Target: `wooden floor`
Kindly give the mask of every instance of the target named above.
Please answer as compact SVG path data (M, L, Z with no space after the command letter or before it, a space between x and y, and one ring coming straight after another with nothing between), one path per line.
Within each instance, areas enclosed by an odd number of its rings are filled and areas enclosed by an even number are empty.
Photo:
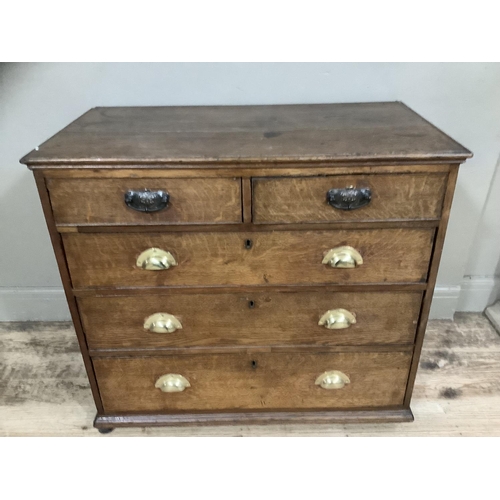
M455 321L432 321L429 325L413 397L412 407L416 422L403 424L293 425L155 428L141 429L117 429L109 435L100 435L91 425L96 412L72 327L67 323L0 323L0 436L97 436L108 439L114 436L500 436L500 338L484 316L477 314L458 314Z

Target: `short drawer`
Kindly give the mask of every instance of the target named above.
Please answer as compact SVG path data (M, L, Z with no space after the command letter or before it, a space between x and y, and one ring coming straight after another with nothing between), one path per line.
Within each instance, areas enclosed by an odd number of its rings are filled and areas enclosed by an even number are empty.
M94 358L93 362L105 412L157 412L233 410L345 409L396 406L402 405L410 366L411 354L407 352L315 353L296 352L292 353L273 353L203 354L142 358ZM165 392L161 390L172 386L182 390L178 392ZM329 382L338 388L322 388ZM325 372L333 372L325 381ZM168 374L176 376L166 378Z
M68 233L62 235L73 287L136 287L230 285L327 284L424 282L426 280L434 233L434 229L382 229L376 230L286 231L236 233L232 232L140 233L90 233L84 234ZM157 265L155 270L146 270L138 266L138 259L146 251L155 253L152 257L142 257L142 264L158 262L167 253L175 264L168 268ZM332 267L329 262L341 264L343 259L355 261L342 249L346 246L360 254L363 263L354 268ZM335 259L324 261L332 253L341 257L339 262Z
M425 174L360 175L348 175L313 177L289 177L257 178L253 179L253 222L258 223L304 223L350 221L417 220L440 218L447 177L443 173Z
M241 182L239 178L156 179L152 178L136 179L64 179L54 178L48 180L48 188L56 224L95 225L111 225L192 224L237 223L242 222L241 195Z
M221 293L179 293L163 295L115 297L88 297L77 299L88 343L89 349L215 347L302 345L324 346L382 344L409 344L413 342L421 304L421 292L369 292L347 293L316 291L293 291L289 292Z

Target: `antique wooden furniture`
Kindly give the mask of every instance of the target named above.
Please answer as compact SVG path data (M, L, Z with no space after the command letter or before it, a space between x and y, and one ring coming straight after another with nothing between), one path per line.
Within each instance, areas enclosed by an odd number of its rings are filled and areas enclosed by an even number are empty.
M33 170L97 409L95 426L104 432L118 426L217 423L411 421L410 402L459 166L471 153L403 104L387 103L214 107L94 108L21 160Z

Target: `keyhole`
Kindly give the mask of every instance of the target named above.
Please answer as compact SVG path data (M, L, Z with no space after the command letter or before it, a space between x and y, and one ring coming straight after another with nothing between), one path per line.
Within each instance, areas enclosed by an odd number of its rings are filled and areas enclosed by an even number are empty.
M251 239L246 239L245 242L245 248L247 249L251 249L253 244L253 243Z
M255 306L255 302L252 300L251 299L248 303L248 307L251 309L253 309Z
M257 366L257 362L254 360L252 360L251 363L252 368L256 368Z

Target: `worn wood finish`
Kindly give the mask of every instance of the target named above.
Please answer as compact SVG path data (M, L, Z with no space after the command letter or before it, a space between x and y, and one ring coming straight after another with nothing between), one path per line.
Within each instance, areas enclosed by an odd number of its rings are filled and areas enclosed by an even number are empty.
M74 323L98 410L94 426L169 425L300 422L401 422L413 419L409 406L445 234L458 165L472 154L401 103L368 103L358 104L229 107L95 108L21 160L37 172L36 178ZM168 209L146 215L125 207L123 196L128 189L166 189L171 197ZM326 191L352 185L371 188L371 204L357 210L342 212L327 205ZM153 246L172 252L180 265L160 272L139 270L134 266L139 253ZM365 263L356 269L334 269L320 262L330 248L346 245L357 248ZM156 312L174 313L185 326L173 334L154 334L143 330L144 318ZM340 307L356 313L357 322L344 330L328 330L316 324L323 311ZM168 370L188 376L192 386L182 393L166 394L153 387L156 379ZM340 391L327 391L314 385L317 375L330 368L347 372L352 382ZM442 368L447 360L424 362L423 369ZM461 391L450 386L442 390L443 398L453 398Z
M292 412L286 411L274 412L268 411L262 412L230 413L226 412L212 413L193 413L161 414L97 415L94 422L96 428L154 427L165 426L193 426L197 425L232 426L236 423L240 425L254 425L258 426L267 425L285 424L289 425L300 422L304 429L307 424L313 425L316 433L321 432L322 428L317 426L323 424L335 425L344 424L369 424L392 423L413 422L414 416L410 409L406 408L394 409L357 410L341 411L310 411ZM219 434L215 431L215 435Z
M300 292L295 291L286 293L181 294L177 293L166 296L134 297L91 297L79 299L78 304L90 349L133 347L137 348L186 347L221 347L291 345L357 345L395 343L400 344L413 343L421 302L421 293L342 293ZM172 333L153 333L143 328L145 318L158 312L168 312L180 320L183 328ZM345 329L329 330L317 324L320 318L327 310L344 308L356 315L356 323Z
M57 232L51 207L45 180L41 174L34 172L34 176L47 226L53 247L60 274L63 287L76 333L81 353L84 363L96 407L99 411L103 411L102 405L92 364L88 351L86 340L82 328L75 298L72 292L71 283L60 235Z
M241 182L239 178L221 178L217 179L199 178L195 181L187 179L140 179L49 179L48 186L56 223L61 224L67 223L83 225L90 224L138 224L142 225L157 224L209 224L242 222L241 193ZM124 203L124 195L129 190L141 190L145 189L162 190L169 193L170 199L167 207L157 212L147 213L137 211L130 208Z
M319 352L314 354L239 354L191 356L187 355L155 358L94 358L94 364L106 413L127 412L155 412L221 410L331 409L397 406L402 405L411 353L346 353L326 354ZM192 386L179 393L164 393L154 387L155 381L165 373L181 374L189 380ZM340 370L349 376L351 383L338 390L327 390L315 385L316 378L327 370Z
M389 230L280 232L246 233L215 233L97 234L78 234L68 233L62 235L74 287L122 286L215 285L234 285L329 284L423 282L426 278L434 234L434 229L391 229ZM172 253L179 265L163 271L147 271L137 268L135 264L138 254L151 247L157 247ZM349 244L363 255L364 265L353 269L335 269L321 263L329 249ZM244 247L247 239L253 243L249 250Z
M428 280L428 287L424 295L420 319L415 344L415 350L409 377L407 390L405 398L405 405L409 407L422 347L436 281L440 261L450 213L456 183L458 175L458 166L450 172L448 184L443 204L443 210L442 219L437 233L433 251L432 261L431 261Z
M251 227L252 217L252 188L251 179L247 178L242 178L242 200L243 218L243 222L247 225Z
M319 349L324 353L349 353L372 352L404 352L413 353L414 348L413 344L368 344L363 346L355 345L324 345L319 348L315 345L282 344L278 346L267 345L253 346L241 346L235 345L228 347L173 347L133 348L89 349L89 353L93 358L100 357L122 357L126 356L135 357L155 356L156 357L178 354L200 355L207 354L254 353L290 353L294 354L301 352L315 354Z
M439 219L429 219L431 220L409 221L402 220L398 221L362 222L336 221L336 222L321 223L275 224L254 224L249 222L240 224L218 224L216 228L211 225L147 225L143 226L133 225L118 226L112 225L85 225L85 226L69 224L57 226L58 231L62 233L72 232L73 233L96 233L159 232L210 232L215 230L218 232L252 232L275 231L305 230L358 229L383 229L406 228L435 228L439 226Z
M350 175L317 177L259 178L253 179L254 210L254 223L286 223L340 221L365 221L370 220L379 221L413 219L439 218L446 184L447 174L409 174L405 175ZM352 185L358 188L369 188L371 192L371 200L369 204L361 208L353 210L340 210L329 205L326 199L327 192L331 189L341 189Z
M333 171L331 163L315 163L304 168L305 164L297 163L273 163L262 165L243 164L233 165L221 165L217 167L206 165L179 165L166 168L162 165L123 165L123 168L112 165L101 165L97 168L91 165L80 165L69 168L55 165L50 168L36 168L48 179L135 179L139 178L144 179L185 179L239 177L245 178L286 176L295 177L315 177L319 175L349 175L360 174L364 175L393 174L406 174L447 173L450 168L449 162L443 163L438 160L434 163L414 165L402 162L394 164L368 164L361 162L353 164L335 164Z
M156 287L128 287L124 288L114 287L101 287L97 289L89 288L78 288L73 290L75 297L109 297L114 296L119 297L135 295L147 296L160 295L168 295L180 293L185 294L191 294L208 293L212 295L216 295L222 293L233 293L236 291L242 293L251 294L259 292L269 292L271 289L267 285L253 286L216 286L188 287L180 285L178 286ZM280 285L272 287L272 292L288 292L295 291L332 293L333 292L399 292L422 291L427 289L427 283L400 283L398 284L363 284L361 288L359 285L326 285L322 284L316 285L293 285L293 289L288 285Z
M349 161L356 162L367 160L413 162L426 159L456 161L462 161L471 155L469 151L400 102L381 103L312 104L302 105L181 107L137 107L93 108L24 158L21 161L31 166L61 164L67 165L112 163L121 164L169 164L183 162L190 164L201 162L238 162Z
M98 169L93 165L80 165L69 168L63 168L57 165L47 168L38 168L47 179L88 179L139 178L143 179L186 178L212 178L241 177L245 178L258 177L294 176L309 177L328 175L379 174L438 173L447 173L450 167L448 163L397 164L375 164L368 165L361 162L354 164L336 164L332 170L332 163L323 163L306 164L296 163L254 165L250 164L226 165L187 165L183 164L176 167L167 168L163 165L100 165Z

